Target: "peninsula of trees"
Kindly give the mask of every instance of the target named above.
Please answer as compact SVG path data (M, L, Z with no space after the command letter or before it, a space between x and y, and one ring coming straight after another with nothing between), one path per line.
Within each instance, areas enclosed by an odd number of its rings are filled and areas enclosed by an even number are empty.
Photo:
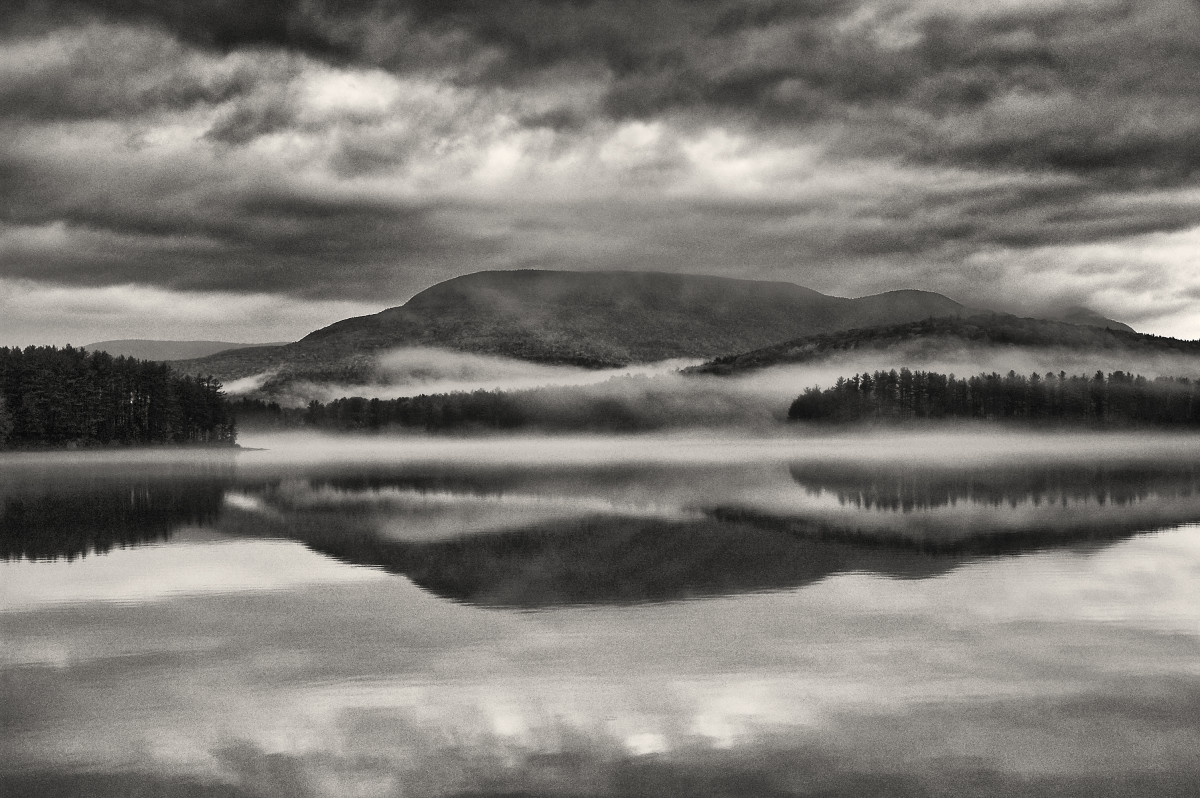
M180 375L164 363L148 362L70 347L32 346L24 349L0 347L0 448L54 448L123 445L184 444L235 444L236 426L218 381L210 377Z
M787 414L790 420L847 422L931 419L970 419L1083 424L1110 426L1142 424L1157 425L1200 425L1200 382L1183 378L1161 377L1152 380L1120 371L1092 376L1057 374L979 374L965 379L933 372L904 369L861 374L839 379L831 389L809 388L793 402Z

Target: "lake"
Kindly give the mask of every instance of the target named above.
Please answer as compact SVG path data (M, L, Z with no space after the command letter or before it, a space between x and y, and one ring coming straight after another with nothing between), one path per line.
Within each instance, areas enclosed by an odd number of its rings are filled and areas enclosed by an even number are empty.
M1197 795L1200 773L1200 437L1147 434L994 434L970 429L948 434L499 438L245 438L249 450L0 454L0 794L7 796L1064 796Z

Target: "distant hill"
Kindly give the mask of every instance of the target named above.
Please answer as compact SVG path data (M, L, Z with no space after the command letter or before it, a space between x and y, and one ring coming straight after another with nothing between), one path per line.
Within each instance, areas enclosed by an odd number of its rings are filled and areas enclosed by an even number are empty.
M142 360L165 361L202 358L222 351L262 346L276 346L283 345L278 343L266 344L238 343L215 341L172 341L141 339L130 339L98 342L85 345L81 348L91 351L104 351L115 357L124 356Z
M345 320L310 334L300 342L308 345L350 341L378 346L406 344L431 345L552 362L615 365L735 351L747 341L769 342L785 331L811 332L856 326L865 321L879 323L963 312L962 305L936 293L902 290L855 300L833 297L789 283L649 272L575 272L527 270L479 273L444 281L416 295L407 304L370 316Z
M981 313L967 316L932 318L896 324L860 328L800 337L736 355L723 356L688 371L696 373L730 375L780 365L816 362L848 354L859 355L892 351L902 351L928 358L972 348L1012 346L1033 349L1053 349L1093 353L1111 353L1118 356L1159 355L1200 356L1200 341L1185 341L1116 329L1041 319L1022 318L1008 314Z
M316 331L294 344L227 351L186 365L231 380L275 368L285 377L351 382L370 378L374 352L404 346L438 347L557 364L604 367L685 357L704 358L744 351L802 335L970 312L964 306L940 294L913 290L897 291L855 299L833 297L789 283L652 272L579 272L523 270L482 272L444 281L416 295L405 304L372 315L347 319Z

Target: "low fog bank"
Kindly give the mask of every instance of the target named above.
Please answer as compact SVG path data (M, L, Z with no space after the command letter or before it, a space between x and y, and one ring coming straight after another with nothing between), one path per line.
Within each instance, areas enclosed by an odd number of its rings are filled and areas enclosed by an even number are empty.
M223 469L233 465L244 448L234 447L114 447L77 450L47 449L11 451L0 450L0 486L8 484L18 476L36 476L48 479L64 479L72 472L86 473L89 480L115 469L125 473L143 473L149 476L168 478L176 471L190 471L204 469Z
M428 394L490 390L510 391L546 387L588 386L603 383L617 377L639 376L646 377L669 374L701 362L694 359L676 359L631 365L613 369L589 369L573 366L549 365L498 356L472 354L437 348L408 347L389 351L378 358L378 371L381 381L365 396L383 398Z
M840 377L849 377L855 374L904 368L956 375L961 378L981 373L1055 374L1062 372L1089 376L1098 371L1109 373L1119 370L1152 379L1158 377L1177 377L1200 378L1200 358L1173 354L1085 353L1067 349L1043 349L1024 347L966 347L950 350L940 347L932 349L918 342L898 350L843 353L814 362L780 365L723 377L689 373L688 378L723 380L734 383L739 391L771 393L793 397L806 387L828 388Z
M229 395L267 397L285 407L302 407L314 400L325 402L348 396L381 399L475 391L519 391L543 388L591 386L624 377L650 377L670 374L703 362L696 359L680 359L634 364L622 368L592 369L566 365L552 365L500 356L475 354L434 347L402 347L382 353L369 365L367 379L343 380L319 378L303 373L289 373L282 369L273 369L230 382L224 387Z
M293 411L291 422L270 422L276 426L305 426L294 412L314 401L325 404L347 397L386 401L406 397L455 396L486 392L484 415L508 414L512 418L475 425L468 409L460 427L528 428L546 431L647 431L677 428L774 428L785 420L788 404L809 387L829 387L841 376L905 367L961 376L992 372L1092 374L1119 370L1148 377L1200 377L1200 358L1172 354L1086 353L1071 350L1006 347L963 347L952 350L917 342L898 349L837 354L817 362L781 365L725 377L684 371L696 361L675 360L599 370L541 364L504 357L477 355L435 348L405 348L390 351L376 358L373 381L367 384L316 380L269 371L230 383L226 391L232 396L269 400ZM440 406L430 411L440 419L436 423L401 421L400 426L434 429L452 428ZM336 426L350 429L368 425L356 419ZM243 430L262 421L245 414ZM388 426L375 420L369 427Z
M1099 461L1132 462L1187 461L1200 459L1200 433L1134 432L1032 432L1000 429L983 425L961 425L945 430L863 430L831 432L818 427L796 424L787 433L767 436L729 431L664 433L633 435L501 435L453 437L412 434L386 435L344 435L307 432L247 433L244 444L253 448L238 455L238 469L328 463L401 463L460 464L466 466L543 465L563 467L603 464L731 464L815 462L883 462L940 465L973 465Z

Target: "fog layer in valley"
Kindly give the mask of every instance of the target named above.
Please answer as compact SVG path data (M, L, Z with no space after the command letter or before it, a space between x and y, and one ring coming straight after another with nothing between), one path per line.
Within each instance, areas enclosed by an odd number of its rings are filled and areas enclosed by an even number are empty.
M345 383L281 377L272 371L232 382L226 388L231 395L263 396L289 407L303 407L313 400L324 402L350 396L381 399L478 391L501 391L510 394L533 424L550 429L624 428L649 429L680 427L774 426L785 418L788 404L807 387L830 387L841 376L904 367L964 376L985 372L1093 374L1118 370L1151 378L1162 376L1200 377L1200 360L1180 355L1083 354L1077 351L988 347L968 347L949 352L914 344L897 351L842 355L817 362L776 366L725 377L680 371L696 361L665 361L614 369L594 370L429 348L394 349L378 358L370 384Z
M1088 353L1064 349L1047 349L1012 347L965 347L950 351L940 347L931 350L919 342L897 350L838 356L816 362L777 366L730 377L744 390L782 393L792 397L805 387L829 387L840 377L848 377L858 373L897 369L904 367L965 377L981 373L1006 373L1011 370L1024 375L1066 372L1068 376L1075 374L1092 375L1098 370L1108 373L1118 370L1151 378L1162 376L1200 378L1200 358L1182 355L1114 353L1110 352Z
M516 391L540 388L592 386L622 377L648 377L672 374L703 361L682 359L637 364L615 369L591 369L565 365L552 365L499 356L476 354L435 347L406 347L387 351L375 358L372 369L372 379L367 382L316 381L302 377L286 380L273 397L286 406L301 406L314 399L324 402L346 396L387 399L406 396L478 391ZM271 370L229 382L225 387L228 394L235 396L255 393L282 374L279 370Z

